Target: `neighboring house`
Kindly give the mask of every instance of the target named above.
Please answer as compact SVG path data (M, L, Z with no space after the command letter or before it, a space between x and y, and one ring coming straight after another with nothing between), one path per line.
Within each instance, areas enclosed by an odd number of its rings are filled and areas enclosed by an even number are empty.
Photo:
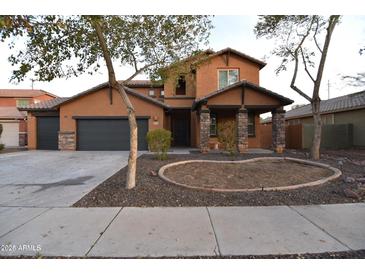
M131 81L126 90L136 111L138 126L139 150L147 150L146 134L149 130L164 128L172 131L173 141L173 146L198 147L204 152L217 146L218 124L226 120L235 120L237 124L237 134L238 148L241 153L248 148L261 147L261 134L259 118L260 113L271 111L275 119L275 126L273 132L273 148L281 150L285 144L285 131L283 106L291 104L293 101L278 94L259 86L259 72L267 64L233 49L228 48L217 52L210 50L205 51L200 54L181 61L187 70L178 77L172 77L171 66L164 69L170 77L162 84L155 84L147 80ZM110 89L108 83L104 83L69 98L58 98L45 103L35 104L22 109L29 111L28 120L28 147L35 149L89 150L129 150L129 128L126 109L117 91Z
M0 89L0 122L3 126L3 132L0 138L0 143L2 143L7 147L12 147L25 146L27 141L27 113L24 111L19 111L17 107L26 107L31 104L38 103L45 100L53 99L57 96L42 90L22 89Z
M322 141L323 147L332 148L361 147L365 147L365 91L359 92L321 101L321 106L320 108L323 127ZM291 110L285 113L285 117L287 128L287 146L290 148L308 148L311 144L313 119L311 105L309 104ZM267 125L271 123L271 118L268 118L261 122Z

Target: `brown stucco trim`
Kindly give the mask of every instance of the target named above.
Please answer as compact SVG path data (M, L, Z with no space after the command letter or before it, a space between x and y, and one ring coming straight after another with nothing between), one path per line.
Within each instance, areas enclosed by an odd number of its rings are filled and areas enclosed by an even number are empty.
M58 107L62 105L66 104L79 98L100 90L109 86L109 82L106 82L101 84L87 90L83 92L77 94L69 98L63 102L58 105ZM137 97L146 101L167 109L171 108L168 105L150 97L144 95L130 88L126 87L125 86L125 91L129 94Z
M123 119L127 120L128 118L128 116L72 116L72 119L79 120L87 120L91 119L95 120L99 119L104 120L108 119L111 120L115 119L116 120ZM136 116L136 119L149 119L152 117L150 116Z
M59 115L59 111L57 110L58 111L42 110L40 111L34 111L32 112L33 116L38 117L58 117Z
M247 81L248 80L243 80L226 87L222 89L220 89L210 93L204 97L198 98L193 102L193 107L192 105L193 110L196 110L198 106L202 104L206 104L207 100L218 95L235 88L240 87L244 88L247 87L257 91L259 91L263 93L280 101L282 106L288 105L293 103L294 101L281 95L269 90L252 83Z
M240 57L258 65L260 69L261 69L266 66L266 63L262 61L243 53L237 50L228 47L226 48L213 53L209 54L204 61L209 60L210 58L225 54L230 54L232 53ZM198 61L196 62L199 62L199 58Z

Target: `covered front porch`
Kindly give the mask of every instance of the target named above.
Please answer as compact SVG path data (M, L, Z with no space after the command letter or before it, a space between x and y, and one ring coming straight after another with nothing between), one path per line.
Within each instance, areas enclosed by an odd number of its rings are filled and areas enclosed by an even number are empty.
M235 128L235 136L236 150L240 153L248 152L248 149L257 149L262 148L261 141L261 131L260 114L267 112L267 109L250 108L240 107L231 108L227 107L221 108L204 106L200 109L199 118L200 139L199 145L201 152L207 152L213 150L220 150L225 148L219 135L225 126L230 126L230 123L233 123ZM281 108L275 108L270 110L273 116L272 139L272 144L271 149L279 153L283 151L285 147L285 118L284 120L285 111Z
M272 113L272 142L271 149L279 153L283 152L285 148L285 112L283 107L293 102L289 99L260 87L246 82L241 82L210 94L196 101L193 107L197 112L199 124L198 128L199 132L199 147L202 153L214 150L225 149L220 137L220 131L226 127L233 128L234 134L236 150L240 153L245 153L248 149L257 148L262 148L261 139L261 131L260 114L268 112Z

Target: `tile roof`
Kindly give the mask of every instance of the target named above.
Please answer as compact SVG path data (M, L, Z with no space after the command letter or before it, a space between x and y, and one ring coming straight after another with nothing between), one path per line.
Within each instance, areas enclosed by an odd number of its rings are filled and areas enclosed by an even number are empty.
M26 108L22 108L22 110L32 111L37 110L49 110L56 109L60 105L67 102L74 100L80 97L99 90L103 88L108 87L108 82L100 84L87 90L70 97L62 97L56 98L27 106ZM126 87L126 92L147 101L167 109L170 107L168 105L162 102L150 97L136 91L130 87ZM142 82L134 83L134 87L141 86L141 84L147 84L146 80L134 80L137 81L146 81ZM152 83L150 81L149 81L147 82ZM127 85L130 86L130 84Z
M28 105L27 107L19 108L19 110L27 111L38 110L50 110L55 109L58 105L62 103L68 99L68 97L58 97L48 100L42 101L38 103Z
M195 108L201 103L210 98L227 91L237 87L243 86L244 87L248 87L261 92L277 99L283 103L284 105L288 105L294 102L294 101L288 98L255 84L247 81L243 80L238 82L224 88L217 90L206 95L206 96L195 99L195 100L193 104L193 109L197 109Z
M23 98L30 98L35 97L46 94L53 97L57 97L57 96L53 94L42 90L34 89L0 89L0 97L4 97Z
M25 118L25 115L18 110L17 107L13 106L9 107L0 107L0 119L21 119Z
M225 48L216 52L214 52L208 57L210 58L214 56L216 56L227 53L233 53L245 59L249 60L254 63L258 64L260 67L260 69L267 65L266 64L266 63L260 60L246 54L232 48L229 47Z
M163 87L164 85L160 83L156 83L149 80L131 80L126 86L131 88L136 87ZM118 81L121 82L123 81Z
M361 108L365 108L365 90L360 92L359 92L338 97L327 100L321 101L320 110L321 113L329 113L349 110ZM286 119L290 119L308 116L312 116L312 109L310 104L306 105L286 112Z

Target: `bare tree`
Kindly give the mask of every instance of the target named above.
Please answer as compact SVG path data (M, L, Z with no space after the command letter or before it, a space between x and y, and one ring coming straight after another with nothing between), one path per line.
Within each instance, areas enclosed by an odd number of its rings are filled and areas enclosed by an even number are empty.
M281 65L277 68L276 73L287 70L288 64L294 62L293 72L290 87L304 98L311 103L314 123L314 133L311 151L311 157L314 159L320 159L321 128L320 105L321 100L319 94L323 73L328 52L333 32L340 18L338 15L332 15L327 18L315 15L312 16L260 16L259 20L255 27L255 32L258 38L263 37L270 39L274 39L278 42L278 46L273 50L273 54L282 58ZM296 84L300 64L302 65L305 72L313 86L312 93L306 92ZM318 37L325 30L323 46L322 47ZM316 63L317 55L319 55L319 61Z

